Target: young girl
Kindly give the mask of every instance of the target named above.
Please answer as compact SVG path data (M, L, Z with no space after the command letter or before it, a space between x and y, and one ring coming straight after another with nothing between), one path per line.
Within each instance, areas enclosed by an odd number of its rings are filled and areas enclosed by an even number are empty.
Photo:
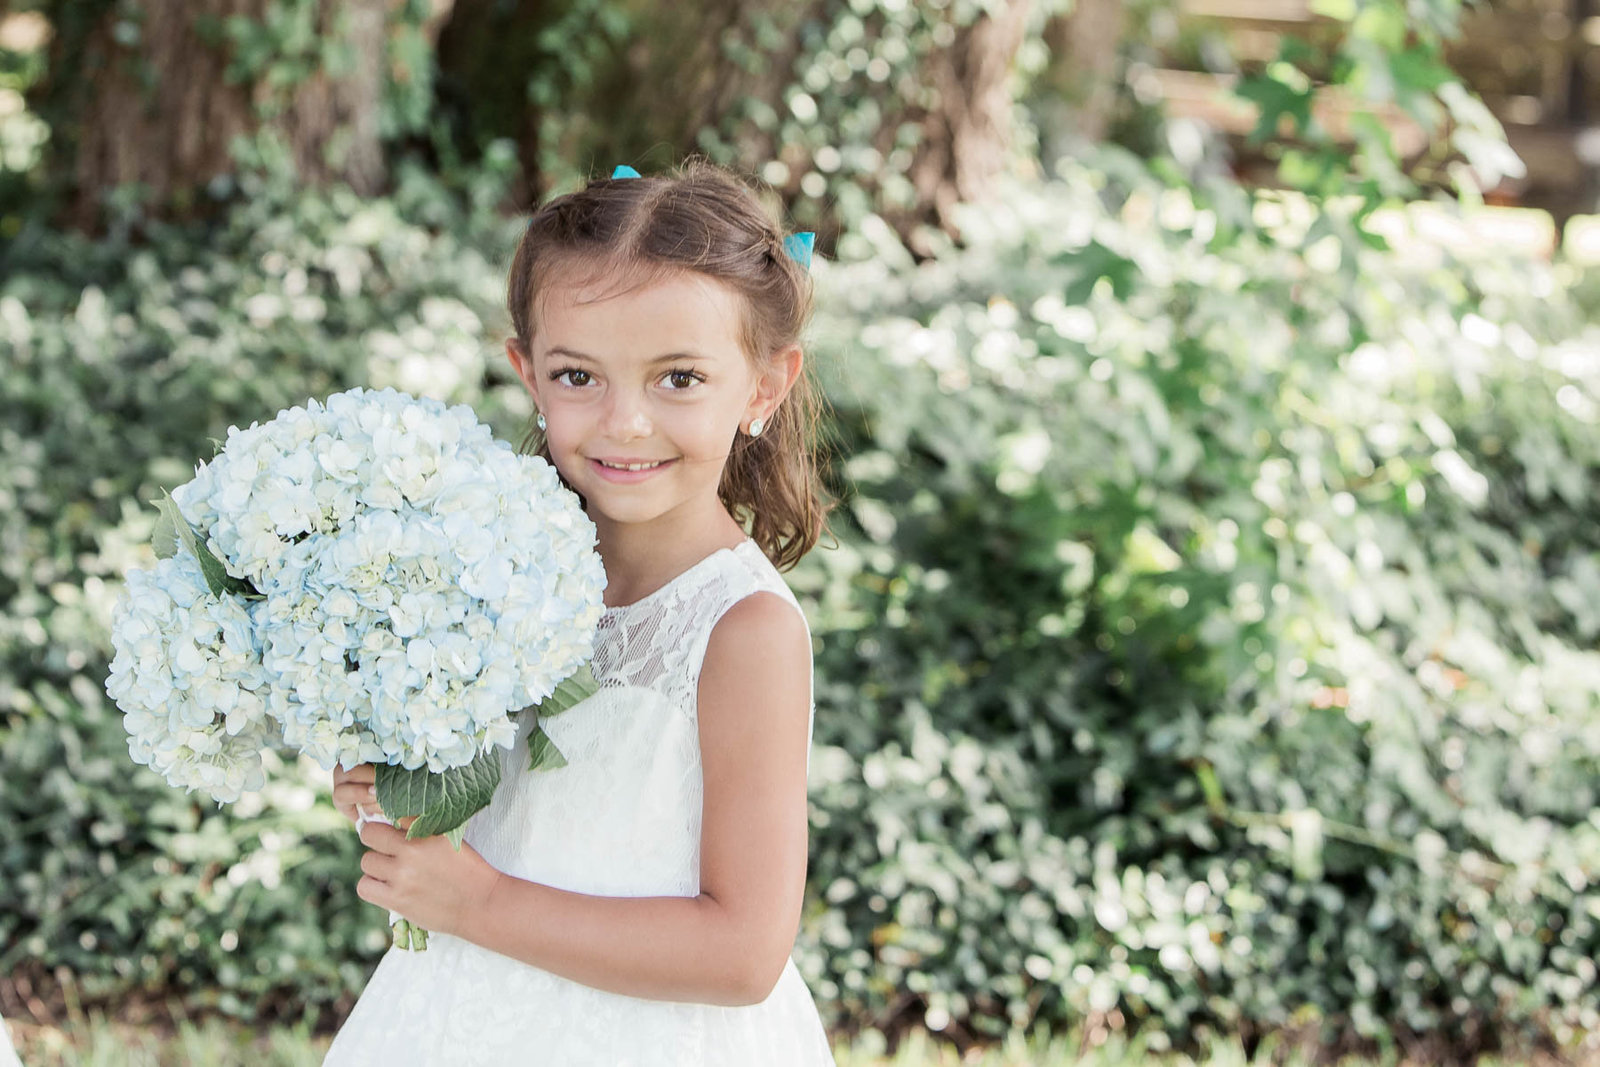
M405 916L433 933L425 952L389 951L324 1060L331 1065L799 1065L833 1063L814 1002L790 957L800 915L807 860L806 776L812 719L810 632L777 568L791 566L818 540L824 509L808 442L814 409L799 340L810 309L810 278L747 186L723 170L694 163L669 176L613 177L547 203L532 218L511 267L509 359L538 410L534 442L586 504L609 579L592 668L602 687L594 697L542 724L569 762L556 770L527 771L527 715L492 804L470 821L459 853L442 836L408 841L399 828L366 822L359 897ZM371 806L372 765L334 772L336 804L354 820L358 803Z

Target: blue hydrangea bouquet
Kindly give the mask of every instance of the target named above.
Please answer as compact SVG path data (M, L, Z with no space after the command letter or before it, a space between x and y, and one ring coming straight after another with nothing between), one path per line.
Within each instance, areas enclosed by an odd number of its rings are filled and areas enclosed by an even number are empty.
M154 569L131 569L113 615L109 693L123 711L131 756L177 785L227 803L264 784L262 752L279 745L314 758L324 769L372 762L384 821L416 816L407 836L445 834L459 849L467 820L488 803L501 778L500 750L516 744L518 712L536 705L541 716L570 706L594 690L588 670L606 580L591 522L550 465L496 440L471 410L397 392L353 389L229 434L214 458L160 501ZM560 765L561 757L537 725L529 736L531 766ZM427 933L392 915L396 945L423 949Z

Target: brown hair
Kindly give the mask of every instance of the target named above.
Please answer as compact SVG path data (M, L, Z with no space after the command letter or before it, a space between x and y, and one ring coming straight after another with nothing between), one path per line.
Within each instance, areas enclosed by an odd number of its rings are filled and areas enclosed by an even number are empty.
M763 208L753 188L729 170L695 158L666 174L632 178L592 180L581 190L553 198L533 212L509 271L508 306L519 345L531 354L536 305L542 293L558 284L583 284L603 276L636 286L676 272L691 272L717 280L741 296L744 309L739 337L746 354L758 365L785 347L798 343L813 306L810 273L785 252L780 227ZM791 568L819 540L828 506L821 487L816 442L821 400L807 367L757 438L739 434L723 471L718 498L779 569ZM550 458L542 432L531 424L521 449Z

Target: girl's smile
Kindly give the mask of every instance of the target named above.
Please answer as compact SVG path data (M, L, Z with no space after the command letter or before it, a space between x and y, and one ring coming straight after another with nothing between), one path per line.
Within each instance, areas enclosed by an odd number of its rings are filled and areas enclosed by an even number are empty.
M609 481L620 484L633 484L648 479L673 464L675 460L638 461L616 458L592 458L588 461L594 466L599 476Z

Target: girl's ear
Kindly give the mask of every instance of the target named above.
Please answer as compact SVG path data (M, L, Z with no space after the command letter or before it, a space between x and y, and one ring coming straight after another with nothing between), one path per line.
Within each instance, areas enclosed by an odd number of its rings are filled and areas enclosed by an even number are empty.
M508 359L517 375L533 397L536 405L538 404L538 382L535 374L531 357L516 337L506 339L506 350Z
M774 412L798 379L803 368L804 358L803 351L799 345L791 345L773 354L758 375L755 392L746 413L746 421L757 416L769 420Z

